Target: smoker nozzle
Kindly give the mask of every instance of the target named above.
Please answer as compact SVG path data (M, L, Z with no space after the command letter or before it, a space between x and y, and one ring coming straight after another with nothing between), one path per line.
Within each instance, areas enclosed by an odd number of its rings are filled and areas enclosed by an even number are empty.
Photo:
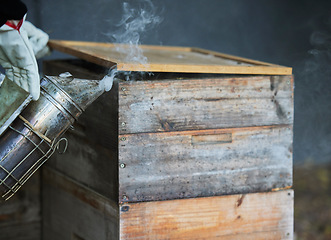
M74 122L86 108L105 91L100 86L98 80L92 80L78 79L71 77L51 77L47 76L41 79L41 94L39 100L30 103L13 122L0 137L0 193L3 199L7 200L34 174L43 163L49 159L62 141L67 141L60 137Z

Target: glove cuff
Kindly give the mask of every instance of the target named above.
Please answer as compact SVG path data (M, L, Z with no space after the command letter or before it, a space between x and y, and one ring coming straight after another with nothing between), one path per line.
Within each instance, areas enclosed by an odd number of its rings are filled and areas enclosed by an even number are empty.
M20 32L20 29L23 23L23 19L21 19L21 20L17 22L16 20L10 20L5 23L5 25L6 25Z
M20 32L20 30L26 18L26 13L23 18L20 20L8 20L4 25L0 27L0 32L3 31L18 30L16 31Z

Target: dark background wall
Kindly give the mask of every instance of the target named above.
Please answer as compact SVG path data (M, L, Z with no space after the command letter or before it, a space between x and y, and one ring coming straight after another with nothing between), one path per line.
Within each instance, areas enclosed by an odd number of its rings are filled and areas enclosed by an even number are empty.
M331 83L331 1L327 0L216 0L183 0L179 1L171 0L151 0L155 7L155 15L163 19L157 26L141 34L140 43L145 44L188 46L194 46L254 59L293 67L293 72L295 76L295 112L294 135L294 162L298 164L309 160L315 163L331 162ZM115 0L96 0L92 1L84 0L24 0L29 9L28 20L49 34L51 39L59 39L87 41L100 41L112 42L111 34L119 30L117 25L123 14L123 1ZM139 9L142 1L128 1L133 7ZM63 57L57 53L51 57Z

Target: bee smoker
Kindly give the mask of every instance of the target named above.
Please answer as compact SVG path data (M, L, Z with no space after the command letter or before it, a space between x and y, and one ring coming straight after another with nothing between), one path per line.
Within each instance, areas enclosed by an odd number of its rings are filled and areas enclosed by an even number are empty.
M0 136L0 192L2 199L6 200L12 196L32 175L59 147L62 142L65 149L68 141L60 136L68 129L86 108L104 92L100 85L98 80L92 80L78 79L71 77L52 77L46 76L41 81L41 92L39 100L31 102L6 129Z

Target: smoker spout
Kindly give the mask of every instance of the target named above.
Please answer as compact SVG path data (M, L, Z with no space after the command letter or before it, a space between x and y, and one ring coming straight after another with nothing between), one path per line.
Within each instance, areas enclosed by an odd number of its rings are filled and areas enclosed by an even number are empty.
M41 81L41 94L39 100L29 104L14 121L0 137L0 193L3 199L7 199L13 195L50 156L54 153L60 142L64 141L66 144L66 140L61 139L62 134L68 129L86 108L105 91L99 85L99 80L94 80L76 79L72 77L50 77L46 76Z

